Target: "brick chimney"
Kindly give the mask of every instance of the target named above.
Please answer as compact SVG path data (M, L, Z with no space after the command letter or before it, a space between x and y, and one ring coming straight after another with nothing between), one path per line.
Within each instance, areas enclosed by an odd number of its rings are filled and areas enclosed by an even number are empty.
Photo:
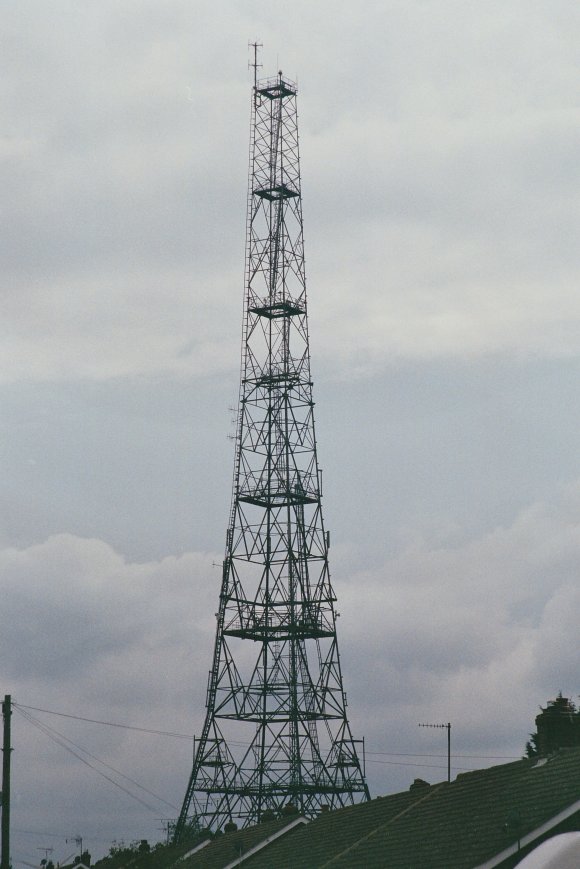
M430 783L420 778L416 778L410 786L409 790L412 792L421 791L430 788Z
M539 756L546 756L561 748L568 747L580 746L580 714L571 700L559 694L555 700L549 701L547 706L535 719L537 731L537 747Z

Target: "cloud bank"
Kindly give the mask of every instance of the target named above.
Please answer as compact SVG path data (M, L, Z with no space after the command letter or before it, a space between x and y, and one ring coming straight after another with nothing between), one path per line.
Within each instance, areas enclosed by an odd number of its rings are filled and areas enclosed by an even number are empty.
M434 780L444 777L444 759L396 758L397 753L443 754L441 744L415 727L420 722L452 722L455 772L521 754L540 699L574 691L580 659L577 640L580 599L576 569L580 559L580 484L566 489L556 503L533 503L509 525L458 545L443 545L424 539L405 546L381 568L343 575L338 555L339 640L353 727L366 741L368 775L375 795L406 787L419 770L406 764L416 762L435 767L421 774ZM216 556L193 553L142 564L128 562L104 542L62 534L24 550L4 549L0 555L4 589L0 639L3 681L21 704L182 733L200 732L214 633L220 571L211 566ZM53 745L17 715L15 722L15 773L18 791L28 792L31 756L43 767L32 806L16 804L15 824L45 828L53 814L57 827L60 803L53 809L51 795L77 789L73 816L96 841L107 835L153 836L151 815L169 807L129 785L130 789L154 805L144 809ZM189 769L191 747L186 743L160 737L152 755L148 741L157 737L73 722L33 713L172 804L180 801Z
M578 9L570 2L548 11L537 4L492 2L477 11L456 2L370 4L372 15L333 10L332 23L322 7L298 2L293 23L277 8L266 10L256 3L221 17L210 4L164 3L146 3L137 11L106 2L90 14L59 3L49 16L38 2L7 9L2 110L7 121L0 145L0 176L5 193L2 229L4 319L0 369L3 380L97 378L140 375L200 376L235 367L238 324L230 309L242 295L249 96L244 78L246 29L263 33L265 73L277 46L300 74L302 163L312 306L319 318L318 350L342 375L353 368L378 371L395 358L466 357L499 353L555 355L578 353L577 247L578 111L575 88ZM284 45L278 29L284 15Z

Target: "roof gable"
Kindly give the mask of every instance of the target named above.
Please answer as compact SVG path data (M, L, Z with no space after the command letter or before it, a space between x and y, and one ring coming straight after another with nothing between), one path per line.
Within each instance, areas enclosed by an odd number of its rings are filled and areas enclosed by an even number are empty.
M275 821L267 822L258 825L233 832L225 833L215 838L204 848L179 861L176 865L180 869L224 869L239 865L246 865L247 860L271 843L275 844L279 839L288 837L293 838L295 829L307 823L306 819L299 817L286 817Z

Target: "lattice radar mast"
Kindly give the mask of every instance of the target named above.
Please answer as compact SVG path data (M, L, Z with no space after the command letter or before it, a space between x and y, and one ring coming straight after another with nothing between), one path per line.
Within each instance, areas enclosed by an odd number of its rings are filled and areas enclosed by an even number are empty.
M174 837L179 841L188 825L218 829L230 821L246 827L279 813L290 803L299 813L312 818L325 804L331 809L370 799L363 771L362 741L354 740L348 723L336 631L335 597L328 566L329 537L324 527L321 503L321 475L318 465L314 423L307 314L296 97L297 87L280 73L274 78L256 82L253 87L247 221L247 240L241 376L236 440L232 505L227 533L213 661L208 680L205 725L195 747L193 767Z

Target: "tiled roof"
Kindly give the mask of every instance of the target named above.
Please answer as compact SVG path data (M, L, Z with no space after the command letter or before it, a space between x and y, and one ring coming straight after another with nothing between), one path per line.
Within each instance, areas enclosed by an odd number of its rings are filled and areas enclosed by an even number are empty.
M147 854L102 861L103 869L125 866L135 869L160 869L171 866L177 869L224 869L234 863L245 869L491 869L506 849L514 849L520 836L524 846L536 838L541 827L550 828L560 817L573 812L570 829L580 829L580 748L565 748L545 761L525 760L460 775L454 782L422 787L323 814L307 824L292 816L219 836L187 858L179 859L189 848L185 845L164 848Z
M253 857L243 863L244 869L311 869L322 865L332 856L340 853L390 819L398 815L433 790L427 787L417 793L405 792L373 800L367 803L348 807L331 812L324 813L310 823L294 832L286 840L274 843Z
M287 837L294 836L295 825L287 834L282 832L297 822L299 827L303 826L302 819L296 816L291 816L237 831L226 833L216 838L203 848L177 864L180 869L222 869L232 862L272 836L281 836L275 841L282 841Z
M473 869L506 849L570 806L580 801L580 749L562 749L558 754L542 765L526 760L460 776L455 782L434 789L430 797L415 805L406 813L385 824L346 853L332 855L325 865L334 869L351 869L355 866L411 869Z
M450 784L445 783L420 790L390 796L323 815L243 862L244 869L364 869L474 869L500 853L577 803L580 809L580 749L563 749L547 761L524 760L462 775Z

